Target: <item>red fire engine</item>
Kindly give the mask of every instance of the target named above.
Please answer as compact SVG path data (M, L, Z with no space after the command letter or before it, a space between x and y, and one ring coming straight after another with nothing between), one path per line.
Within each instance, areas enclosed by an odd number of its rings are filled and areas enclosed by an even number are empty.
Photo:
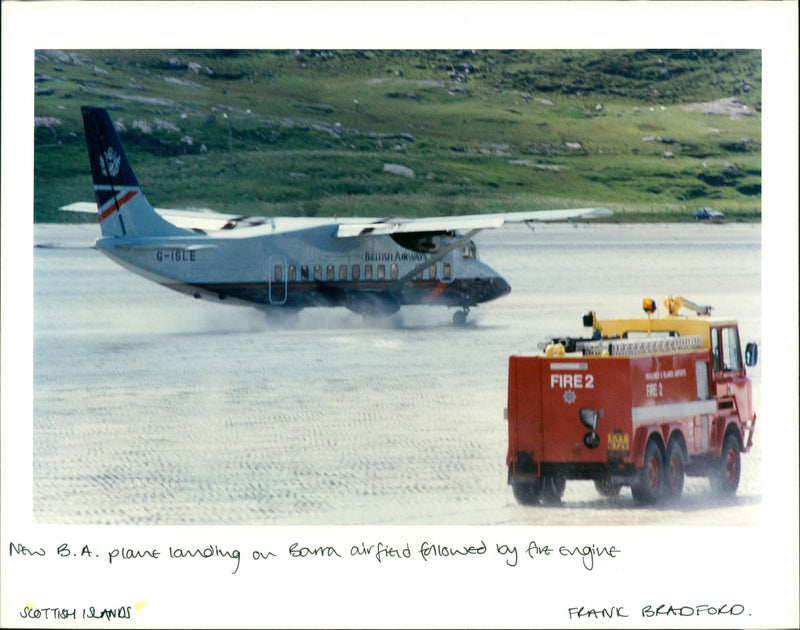
M743 362L736 320L710 316L710 307L700 306L676 296L665 299L666 316L653 317L656 307L653 299L644 299L645 318L598 320L593 311L584 317L584 325L594 329L591 338L552 338L540 356L511 356L509 362L508 418L509 444L507 455L508 481L521 504L560 503L567 479L593 480L599 493L605 496L617 496L624 485L629 485L636 503L649 504L681 496L685 476L708 476L712 489L720 495L735 495L742 471L740 455L752 446L756 416L752 408L751 384L744 367L757 364L757 344L748 344ZM695 316L677 315L681 307L695 311Z

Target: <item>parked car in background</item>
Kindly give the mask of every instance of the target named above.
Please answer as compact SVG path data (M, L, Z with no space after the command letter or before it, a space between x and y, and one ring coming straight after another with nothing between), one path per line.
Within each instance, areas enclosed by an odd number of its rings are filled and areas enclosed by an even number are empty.
M705 220L714 219L721 220L725 218L725 215L721 212L710 207L701 207L692 213L693 218L697 220Z

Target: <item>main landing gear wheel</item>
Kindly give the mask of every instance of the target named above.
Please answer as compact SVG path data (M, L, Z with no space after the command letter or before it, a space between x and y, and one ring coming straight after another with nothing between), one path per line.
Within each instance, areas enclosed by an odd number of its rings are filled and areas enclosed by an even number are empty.
M724 440L721 456L715 460L709 476L711 487L715 494L722 496L733 496L736 492L740 481L741 467L740 448L738 439L734 435L729 433Z
M469 310L468 308L464 307L461 311L456 311L453 315L452 321L455 326L464 326L466 323Z

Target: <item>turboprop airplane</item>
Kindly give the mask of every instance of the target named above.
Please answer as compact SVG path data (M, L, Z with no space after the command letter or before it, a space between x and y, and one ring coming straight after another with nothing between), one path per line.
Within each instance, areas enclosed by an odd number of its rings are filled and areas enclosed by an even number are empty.
M473 237L482 230L501 227L504 223L589 219L611 215L609 209L597 208L405 219L307 218L248 218L218 213L155 209L147 202L108 113L104 108L81 107L96 201L96 209L102 231L94 246L123 267L165 286L200 299L251 304L268 311L342 306L365 317L388 317L405 305L441 305L458 309L453 316L454 324L464 324L470 308L508 294L511 286L495 271L479 260ZM88 203L78 202L61 209L86 212Z

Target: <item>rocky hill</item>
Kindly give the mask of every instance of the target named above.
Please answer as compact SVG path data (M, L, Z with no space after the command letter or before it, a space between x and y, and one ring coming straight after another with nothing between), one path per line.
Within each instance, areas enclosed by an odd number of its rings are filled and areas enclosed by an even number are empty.
M716 206L735 218L760 218L761 164L761 53L752 50L412 51L186 51L130 50L74 51L38 50L35 68L35 219L61 221L58 205L92 198L80 117L80 104L103 105L110 110L149 199L158 206L211 207L221 211L263 214L415 215L460 213L603 204L627 218L685 218L698 206Z

